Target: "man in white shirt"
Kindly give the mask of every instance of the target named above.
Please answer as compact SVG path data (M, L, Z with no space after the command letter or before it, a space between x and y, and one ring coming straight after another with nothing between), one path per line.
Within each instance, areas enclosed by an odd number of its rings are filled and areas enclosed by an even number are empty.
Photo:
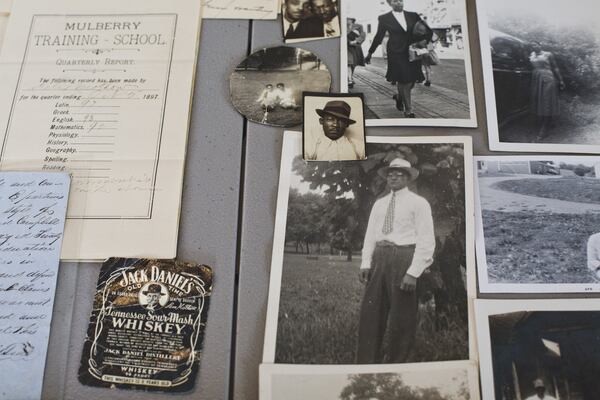
M315 15L322 19L324 27L324 31L325 37L339 37L341 30L339 18L336 6L332 0L312 0L312 5Z
M595 276L600 280L600 233L595 233L597 234L591 235L587 243L587 264L589 269L594 272Z
M360 314L358 341L357 362L361 364L381 363L383 360L382 343L386 328L390 331L389 351L384 362L395 363L406 362L415 339L417 321L418 305L416 290L417 280L426 269L432 264L435 247L435 239L433 221L430 204L426 199L409 190L407 184L418 178L418 172L406 159L396 158L386 167L379 169L378 174L387 180L390 193L377 200L372 208L363 245L360 279L366 286Z
M319 133L313 143L306 143L306 135L305 138L305 147L304 156L306 160L330 161L360 160L365 159L364 141L361 143L345 135L347 127L357 122L350 118L351 110L351 106L344 101L338 100L334 100L327 103L323 109L317 109L316 112L320 116L319 121L322 127L322 132Z
M556 400L555 397L548 395L545 394L546 391L544 383L542 379L536 379L534 382L534 387L536 391L536 394L526 398L526 400Z

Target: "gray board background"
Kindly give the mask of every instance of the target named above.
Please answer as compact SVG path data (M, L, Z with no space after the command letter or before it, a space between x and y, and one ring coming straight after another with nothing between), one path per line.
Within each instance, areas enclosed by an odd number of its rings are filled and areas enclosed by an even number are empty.
M200 49L189 134L179 236L178 259L201 262L213 267L215 277L203 352L195 389L188 393L173 395L130 390L113 390L83 386L76 378L100 265L96 263L61 263L55 302L43 392L43 399L106 399L149 400L162 398L209 400L258 400L258 367L261 362L265 321L283 129L269 127L246 121L232 106L229 99L229 73L245 56L258 49L282 44L280 21L204 20L202 26ZM478 155L494 154L488 151L483 88L479 46L476 25L475 0L467 0L469 31L478 122L478 128L412 128L390 127L368 128L367 134L380 136L469 135L473 137L474 153ZM339 41L334 39L293 44L314 52L326 63L333 75L333 91L339 91Z

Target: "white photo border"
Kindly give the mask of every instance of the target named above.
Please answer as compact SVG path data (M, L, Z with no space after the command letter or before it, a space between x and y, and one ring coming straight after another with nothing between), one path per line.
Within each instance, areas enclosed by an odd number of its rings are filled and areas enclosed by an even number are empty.
M600 312L600 299L547 299L525 300L526 299L497 300L477 299L475 302L475 318L477 329L481 386L483 399L494 399L494 380L492 358L490 329L489 328L489 317L495 315L524 311L596 311Z
M297 375L308 376L312 375L365 374L395 373L400 374L408 372L411 373L429 373L433 376L436 371L445 370L464 370L467 374L467 383L471 397L470 400L480 400L478 367L476 362L472 361L445 361L443 362L429 362L410 364L389 364L367 365L322 365L318 366L312 365L278 364L261 364L259 371L259 398L262 400L280 400L273 397L273 393L271 391L272 383L276 376L293 376Z
M366 127L389 126L424 127L451 127L478 128L477 113L474 90L471 49L466 0L460 0L464 2L461 27L463 36L463 41L466 45L464 49L465 53L465 75L467 87L469 106L469 118L462 119L432 118L398 118L376 119L365 119ZM342 0L340 15L341 34L340 49L340 92L348 94L347 41L347 26L346 21L347 15L347 3L350 1L365 1L363 0ZM369 106L365 98L365 106Z
M302 146L302 132L286 131L283 139L274 234L270 274L270 278L263 352L263 363L275 363L275 357L283 263L291 171L291 163L296 156L301 156ZM463 145L464 153L465 217L465 229L467 285L469 360L477 360L477 349L473 311L473 300L476 296L476 282L474 236L474 207L472 138L468 136L426 136L400 137L366 136L367 145L371 143L415 144L457 143Z
M474 156L473 168L475 172L474 176L475 200L475 241L479 290L481 294L504 294L525 293L529 294L544 293L600 293L600 283L571 284L557 283L490 283L488 279L488 267L482 213L479 180L477 172L477 161L503 160L526 161L544 161L550 158L558 158L566 160L571 159L575 162L583 158L597 158L600 163L600 157L594 156L528 155L500 155L498 156Z
M483 83L484 88L487 120L488 139L490 150L512 152L535 152L578 153L600 153L600 145L578 144L525 143L515 142L506 142L500 141L495 92L489 30L489 22L486 5L486 1L497 1L495 0L479 0L477 3L477 17L479 28L479 38L482 61Z

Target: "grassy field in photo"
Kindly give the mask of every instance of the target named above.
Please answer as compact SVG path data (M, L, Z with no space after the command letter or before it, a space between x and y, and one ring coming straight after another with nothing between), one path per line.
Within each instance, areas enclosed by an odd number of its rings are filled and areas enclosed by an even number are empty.
M483 221L489 281L493 283L587 283L596 282L593 274L587 267L586 247L589 236L600 231L600 214L566 214L519 212L504 212L484 210L482 215Z
M250 120L260 122L263 118L264 113L260 105L256 101L269 82L275 87L280 82L294 92L296 104L302 107L302 91L328 92L331 80L330 73L324 70L308 70L303 72L293 71L236 71L231 75L232 101L236 108ZM301 124L303 116L301 108L297 110L277 108L269 113L267 122L274 125L283 126L292 126Z
M533 178L527 179L519 179L502 181L495 184L495 188L525 195L547 198L585 203L600 204L600 179L575 177L565 177L553 179L537 179Z
M275 362L281 363L324 364L351 364L355 362L359 313L364 287L358 280L360 258L356 257L349 263L344 257L330 256L309 257L305 255L286 253L284 257L278 324ZM443 316L446 329L436 329L435 313L431 303L420 305L416 342L409 362L436 361L464 359L468 358L468 328L457 314Z

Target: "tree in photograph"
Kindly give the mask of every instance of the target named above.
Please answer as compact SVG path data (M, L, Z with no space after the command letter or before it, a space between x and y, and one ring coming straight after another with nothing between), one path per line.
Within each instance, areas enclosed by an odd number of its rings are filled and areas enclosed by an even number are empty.
M291 189L288 202L288 217L286 229L286 242L293 242L296 248L296 252L302 251L310 255L310 244L317 244L318 246L326 240L327 228L326 221L322 218L325 211L325 202L323 197L317 194L309 193L301 194L295 189Z
M424 388L414 389L405 384L402 379L398 374L384 373L379 374L364 374L350 375L349 384L343 388L340 394L340 400L453 400L452 398L441 394L437 388ZM466 397L460 400L469 400L468 393Z

